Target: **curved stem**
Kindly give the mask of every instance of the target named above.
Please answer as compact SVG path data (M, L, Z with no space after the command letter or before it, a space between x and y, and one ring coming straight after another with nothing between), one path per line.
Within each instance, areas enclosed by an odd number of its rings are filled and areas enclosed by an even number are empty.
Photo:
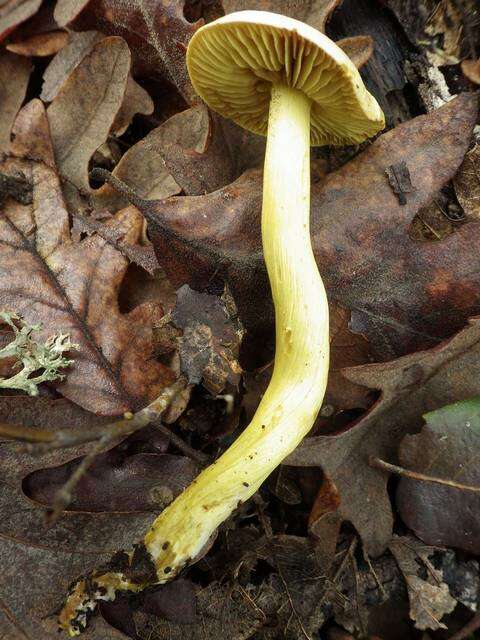
M217 528L239 504L249 498L266 478L298 444L311 428L322 403L328 372L328 306L325 292L312 252L309 229L310 203L310 101L303 93L282 85L272 86L268 137L265 164L262 221L263 248L274 300L276 320L276 353L274 371L270 384L250 424L236 441L217 461L202 472L197 478L155 521L145 538L145 545L155 561L160 583L169 580L187 563L199 554Z

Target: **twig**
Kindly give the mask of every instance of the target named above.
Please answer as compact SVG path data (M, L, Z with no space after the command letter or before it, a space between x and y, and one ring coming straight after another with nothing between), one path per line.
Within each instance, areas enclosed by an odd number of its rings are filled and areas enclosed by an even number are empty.
M186 386L185 378L179 378L176 382L162 391L156 400L146 407L134 414L126 413L123 419L97 427L80 431L74 431L67 429L61 429L55 430L25 427L0 423L0 435L27 443L21 450L25 452L36 454L60 448L67 448L98 440L109 435L112 441L121 436L126 436L139 430L158 420L174 399Z
M97 441L93 447L82 460L68 480L56 494L52 508L48 515L47 519L50 524L55 523L62 512L72 500L72 494L79 481L90 467L99 453L107 446L116 440L121 435L127 435L143 428L152 422L158 421L163 412L167 409L178 393L185 387L186 383L185 379L180 379L169 387L165 388L156 400L146 407L135 414L127 415L123 420L110 424L103 428L101 432L95 431ZM172 443L188 455L201 462L205 462L206 456L194 450L182 440L163 426L157 424L157 428L163 433L168 436ZM45 447L45 442L40 442L41 447ZM24 431L23 438L27 435ZM83 438L83 442L88 441Z
M444 485L456 489L464 491L470 491L476 493L480 493L480 486L467 485L438 477L426 475L419 472L412 471L396 465L386 462L382 459L371 456L369 459L369 465L376 468L404 477L415 480L434 483Z
M210 459L208 455L196 450L189 445L181 438L161 423L154 425L158 430L170 440L173 445L179 449L182 453L196 461L203 466L209 463Z
M461 629L459 631L449 638L449 640L464 640L471 636L480 628L480 612L475 614L471 620Z

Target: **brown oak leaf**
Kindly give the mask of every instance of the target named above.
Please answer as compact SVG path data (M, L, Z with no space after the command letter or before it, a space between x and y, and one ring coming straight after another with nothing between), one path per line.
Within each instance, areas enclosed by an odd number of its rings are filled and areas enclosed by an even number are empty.
M138 408L157 395L161 388L172 381L173 373L152 358L152 327L163 316L159 304L145 303L126 314L120 313L117 300L119 289L128 266L128 260L108 241L95 233L77 244L71 241L68 214L63 201L59 180L55 170L46 114L40 101L32 101L20 112L14 129L16 136L12 150L19 158L11 158L4 163L3 172L22 170L33 185L33 205L23 205L10 198L6 203L0 219L0 267L2 274L0 286L0 307L20 313L30 324L43 323L43 338L58 332L70 334L72 342L79 345L66 380L57 387L63 395L91 411L101 414L118 414ZM109 222L127 243L134 244L141 235L143 220L134 208L128 207Z
M477 114L477 97L471 94L463 94L435 112L413 119L384 134L365 151L312 186L312 240L316 258L331 300L352 312L351 329L367 337L376 359L386 359L436 344L462 327L467 317L480 311L480 270L471 244L480 243L480 223L469 222L441 242L418 242L411 239L409 232L411 220L455 173L465 154ZM262 179L258 170L246 173L231 185L205 196L173 198L158 202L134 200L148 220L150 234L160 263L176 288L187 282L191 287L202 289L216 279L227 280L247 331L271 325L273 314L261 249L260 222ZM414 189L405 205L400 205L389 184L385 168L399 162L406 162Z
M55 156L59 172L77 187L89 192L88 166L91 156L106 139L124 101L130 69L130 52L123 38L111 37L98 42L72 72L47 110Z
M58 0L55 11L55 18L59 25L75 30L96 29L106 34L122 36L130 46L133 56L135 73L155 77L162 73L176 86L187 103L199 102L188 77L185 62L186 47L192 35L202 23L191 24L186 19L183 12L184 0L134 0Z
M286 463L295 466L321 466L335 484L340 494L339 515L345 520L352 522L360 534L368 552L376 556L383 551L391 538L393 519L387 488L388 474L369 465L369 458L373 456L395 463L399 443L405 435L421 427L423 414L448 404L480 394L480 319L473 319L467 328L463 329L448 341L432 349L415 353L387 363L348 368L343 372L350 381L381 391L381 397L365 416L343 433L335 436L320 436L306 439L295 452L288 457Z

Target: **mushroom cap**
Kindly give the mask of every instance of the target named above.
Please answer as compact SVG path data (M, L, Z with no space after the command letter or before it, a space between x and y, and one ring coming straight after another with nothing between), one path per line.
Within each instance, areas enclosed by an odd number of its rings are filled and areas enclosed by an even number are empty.
M271 83L281 83L304 92L312 100L311 121L311 144L315 146L359 143L385 127L384 115L375 98L367 91L356 67L344 52L329 38L315 29L297 20L277 14L263 11L240 11L221 18L200 28L191 39L187 53L187 65L192 83L196 91L212 109L248 130L261 135L267 135Z

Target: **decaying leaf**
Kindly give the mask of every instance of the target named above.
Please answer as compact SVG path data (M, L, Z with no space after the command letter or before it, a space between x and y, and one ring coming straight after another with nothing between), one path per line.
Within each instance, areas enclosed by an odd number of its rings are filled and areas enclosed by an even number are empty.
M2 51L0 54L0 152L6 152L10 145L10 135L13 124L17 114L25 97L26 92L31 70L31 66L28 60L12 53ZM15 79L14 83L11 79Z
M467 153L454 179L454 184L456 196L468 219L475 220L480 219L480 144L476 144L474 148Z
M72 72L97 43L104 39L104 35L96 31L87 31L79 33L71 33L68 44L51 60L44 73L42 91L40 96L43 101L50 102L55 98L64 82Z
M369 36L354 36L346 38L337 41L337 45L345 52L358 69L367 63L370 58L373 54L374 48L374 44L373 39Z
M149 200L166 198L184 191L187 195L199 195L216 189L230 182L234 177L234 165L230 151L225 145L223 134L218 123L213 121L205 105L199 105L174 115L163 124L156 128L126 152L112 173L134 189L139 196ZM127 199L107 184L95 191L94 200L97 205L115 211L127 203Z
M434 113L416 118L383 135L362 154L312 187L312 238L315 255L331 300L352 312L351 329L368 338L375 358L386 359L435 344L460 328L468 316L480 311L480 274L471 265L471 246L480 240L480 223L468 223L442 242L418 243L409 237L409 225L414 216L455 173L465 154L477 115L477 97L463 94ZM232 184L206 196L173 198L160 202L136 202L149 222L149 231L160 263L176 288L187 282L193 288L203 289L214 280L227 280L244 324L251 331L271 322L273 313L260 243L261 176L259 172L248 172ZM385 168L401 162L406 163L414 188L405 206L400 205L387 180Z
M93 235L78 243L71 242L68 213L63 202L58 176L55 171L47 120L43 106L39 101L32 101L19 114L15 127L16 138L11 150L20 157L5 162L2 171L7 172L22 170L33 186L33 205L22 205L10 199L6 202L0 222L0 264L4 274L0 287L0 307L21 314L30 324L43 323L42 336L46 338L54 332L68 333L72 341L79 345L74 364L70 369L66 380L58 387L62 394L92 411L104 414L120 414L156 397L164 384L172 381L173 373L152 359L152 326L163 316L159 304L144 304L123 315L118 308L118 292L129 263L117 249L98 235ZM117 215L109 224L129 243L134 244L141 235L143 221L134 208L130 207Z
M394 556L406 581L410 605L410 616L415 623L415 627L420 630L447 628L445 624L441 622L441 618L455 608L457 601L450 595L448 585L443 582L443 576L441 571L434 568L428 558L434 553L435 549L424 545L413 537L401 537L395 536L389 544L389 548ZM421 567L418 561L422 563L427 573L426 579L419 575Z
M55 10L55 19L59 25L75 30L95 29L109 35L115 35L123 37L130 47L133 56L135 73L155 77L163 74L176 86L188 104L198 101L187 74L185 63L185 51L191 37L201 23L191 24L185 18L183 12L184 0L165 0L158 2L151 0L79 0L58 0Z
M217 296L196 292L186 285L177 291L177 301L171 315L174 324L183 331L178 348L181 370L191 384L202 383L214 395L221 393L227 385L237 390L242 371L238 361L239 349L244 333L238 319L234 319L224 301Z
M129 75L127 82L124 98L123 102L116 116L111 128L113 134L119 136L123 135L130 124L135 114L151 115L154 109L154 104L148 93Z
M48 116L56 162L60 173L80 189L89 192L88 163L93 153L106 139L124 99L130 67L130 53L127 45L122 38L112 37L99 42L73 71L61 88L53 101L48 108Z
M441 42L435 43L430 51L427 51L427 56L432 64L439 66L449 64L457 64L460 53L461 40L463 25L462 13L455 0L441 0L430 15L425 25L425 32L431 36L442 36Z
M42 4L42 0L5 0L0 7L0 41L7 37L18 25L24 22L36 13Z
M55 54L63 48L69 42L69 34L65 31L57 30L47 33L43 33L35 34L25 39L9 43L6 47L7 50L22 56L31 57L47 57Z
M375 456L393 463L396 459L398 446L404 435L418 430L424 414L445 405L480 394L480 321L475 319L464 329L448 341L433 349L413 354L388 363L355 367L344 371L350 381L383 391L380 399L364 417L347 431L337 436L320 436L308 439L287 459L286 463L295 466L321 466L329 475L339 491L341 501L338 511L342 518L353 523L362 537L366 550L373 555L381 553L390 540L393 520L389 498L386 489L388 474L369 466L369 456Z
M0 599L2 603L0 618L0 637L10 640L23 640L27 638L58 639L54 612L62 602L70 581L104 561L116 550L130 546L132 539L140 538L155 516L151 513L138 511L112 512L66 512L54 526L46 527L44 520L46 508L24 494L23 479L39 469L53 468L85 453L90 445L85 445L63 452L58 450L42 455L22 454L15 443L3 441L0 450L0 476L2 487L0 502L2 517L0 524L0 556L2 564L0 579ZM75 430L102 424L106 418L98 418L66 400L53 401L41 398L0 398L1 421L33 428L39 425ZM86 640L119 640L124 637L97 618L84 636ZM141 502L148 501L148 481ZM142 491L140 482L136 487L139 497ZM132 475L131 486L136 485Z
M426 423L419 434L406 436L401 443L399 453L400 463L408 469L463 484L480 487L480 472L478 462L480 451L480 399L476 398L447 406L424 415ZM480 525L477 515L480 509L480 494L435 483L423 482L401 478L397 494L397 505L404 521L420 538L429 544L461 548L474 554L480 553Z

